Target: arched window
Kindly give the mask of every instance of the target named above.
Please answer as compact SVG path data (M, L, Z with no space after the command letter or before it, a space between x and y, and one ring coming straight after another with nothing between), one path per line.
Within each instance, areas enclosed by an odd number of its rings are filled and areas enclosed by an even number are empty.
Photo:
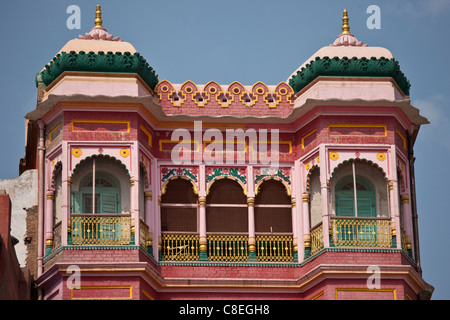
M206 202L206 226L207 232L248 232L248 217L247 198L241 186L237 182L230 179L222 179L213 183L209 191Z
M115 214L120 213L120 187L118 181L110 174L101 171L95 173L95 188L93 188L93 175L89 174L82 179L80 184L79 191L74 194L75 206L75 210L84 213L94 213ZM95 191L95 201L92 199Z
M260 233L266 233L270 232L279 233L292 233L292 210L291 197L287 194L285 186L281 182L274 180L267 180L260 185L258 194L255 199L255 232Z
M119 161L107 156L93 156L82 161L77 165L73 172L71 190L71 213L80 214L86 213L107 214L130 213L130 177L124 165Z
M372 183L367 179L356 174L355 178L351 175L342 178L336 185L335 192L336 216L376 217L376 203L375 190ZM356 181L356 193L354 184ZM355 205L356 207L357 213L355 213ZM354 200L356 195L356 201Z
M385 174L381 169L374 164L368 161L357 159L353 159L340 164L333 172L329 184L331 195L331 213L335 216L362 217L372 217L389 218L389 201L388 186ZM356 188L353 187L356 183Z
M190 181L183 179L177 179L170 181L166 187L166 191L161 197L161 231L178 232L197 232L197 197L194 192L193 187Z

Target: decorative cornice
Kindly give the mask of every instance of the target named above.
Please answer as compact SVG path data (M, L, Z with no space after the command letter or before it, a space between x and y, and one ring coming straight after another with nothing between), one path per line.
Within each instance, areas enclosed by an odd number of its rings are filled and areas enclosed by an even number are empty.
M324 57L317 57L303 67L294 75L289 80L289 84L293 89L296 95L300 91L316 78L320 76L358 77L390 77L394 79L404 94L409 96L410 82L401 71L398 62L393 58L389 59L382 57L378 58L372 57L369 59L364 57L360 58L355 57L351 58L345 57L341 58L337 57L331 58L326 56Z
M61 52L54 57L36 77L36 87L40 84L48 86L64 72L68 71L75 72L95 72L118 73L137 73L149 87L154 90L159 81L158 76L154 70L142 56L138 53L131 54L130 52L118 52L114 53L110 51L106 53L100 50L99 53L79 51L81 52L70 51L72 52Z

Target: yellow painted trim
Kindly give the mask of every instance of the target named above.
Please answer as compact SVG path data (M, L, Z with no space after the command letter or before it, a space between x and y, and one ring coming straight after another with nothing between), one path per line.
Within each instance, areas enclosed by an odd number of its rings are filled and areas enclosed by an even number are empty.
M291 190L288 184L282 179L278 177L271 176L267 176L265 177L259 181L255 187L255 196L258 195L261 184L266 181L271 180L275 180L281 182L284 187L286 188L286 192L289 197L291 196Z
M140 125L140 130L141 130L147 135L148 139L148 143L151 148L152 146L152 134L142 125Z
M378 135L349 135L343 134L345 135L339 134L331 134L330 129L334 127L338 127L355 128L383 128L384 130L384 137L387 137L387 130L386 125L374 125L354 124L335 124L333 125L329 125L328 128L328 135L331 136L369 136L371 137L376 136L381 137Z
M155 298L148 293L148 292L143 289L142 288L142 293L148 298L151 300L155 300Z
M52 141L52 135L57 129L61 127L60 123L59 125L57 125L54 129L49 132L49 136L48 143L51 143Z
M403 146L406 151L407 149L407 144L406 139L401 133L399 130L396 130L396 133L399 135L403 142Z
M169 178L169 179L164 182L161 188L161 195L164 195L166 192L167 187L168 183L174 180L179 179L183 179L189 181L192 185L193 191L195 195L198 195L198 189L196 184L195 181L194 181L188 177L181 175L176 175Z
M104 297L78 298L74 298L73 295L73 287L70 291L70 299L73 300L119 300L119 299L123 300L128 299L132 299L132 286L81 286L80 289L122 289L126 288L129 289L129 297L124 298L116 297Z
M317 132L317 129L315 129L313 130L304 136L303 136L301 140L302 144L302 148L303 150L305 146L304 143L305 139L314 133Z
M324 294L324 291L322 291L320 292L309 299L310 300L316 300L316 299Z
M228 93L231 95L239 95L239 101L245 106L249 106L246 104L248 103L244 101L244 97L247 93L247 92L245 88L240 82L236 81L235 81L229 85L227 89L227 93ZM239 87L239 93L237 93L233 92L234 88L237 88L235 87ZM231 90L231 87L234 86L233 90ZM234 102L234 98L233 96L233 100Z
M292 105L294 104L292 100L293 95L294 97L294 92L292 88L290 86L283 82L281 82L276 86L275 91L276 93L281 95L282 96L286 96L286 99L289 104ZM284 89L287 91L284 94L280 92L282 90L280 89Z
M384 288L378 289L360 288L335 288L335 300L338 300L338 291L364 291L383 292L392 292L393 294L393 299L396 300L397 300L396 288Z
M256 97L249 106L254 106L258 101L259 100L259 96L263 96L263 102L264 100L264 96L268 94L266 93L270 93L270 91L266 84L260 81L259 81L254 84L253 85L250 90L250 93L254 93L254 94ZM253 89L258 85L262 85L264 88L263 93L260 94Z
M180 87L179 93L180 92L182 92L184 96L184 97L180 105L184 103L187 98L186 99L186 94L190 94L191 96L191 100L198 106L199 106L197 101L193 98L197 95L195 94L200 94L200 92L197 85L192 81L190 80L186 80ZM190 92L186 91L186 88L184 87L192 88L193 86L193 90Z
M278 144L285 144L289 145L289 154L293 153L292 152L292 141L279 141ZM256 143L262 142L266 143L271 144L271 141L252 141L251 146L253 152L255 150L254 145Z
M244 143L244 149L246 154L248 152L248 148L247 144L245 140L244 141L238 140L234 141L226 140L204 140L203 143L203 149L204 151L206 147L206 143L222 143L222 144L225 143L225 144L231 142L234 144L232 145L240 144ZM240 152L238 151L224 150L221 152Z
M173 150L168 150L164 149L164 150L162 148L163 143L175 143L177 144L182 142L182 140L175 141L167 139L162 139L160 140L159 141L159 151L167 151L171 151ZM199 144L197 140L189 140L190 143L194 143L196 144L196 148L195 152L199 152Z
M130 133L130 121L118 120L89 120L77 119L71 121L71 132L91 132L93 131L85 130L80 130L74 131L74 123L122 123L127 125L127 133ZM111 132L113 131L106 130L104 131L94 131L97 132Z
M58 104L60 108L54 108L46 114L44 118L47 118L61 109L72 108L76 108L82 110L88 110L91 108L104 108L109 111L114 110L119 110L128 109L134 111L140 111L156 126L172 128L190 128L194 129L194 123L191 121L160 121L141 103L125 103L107 102L109 103L101 102L93 102L85 101L81 102L77 101L63 101ZM242 129L242 124L234 122L223 122L220 127L223 128ZM203 123L203 128L217 128L217 123Z

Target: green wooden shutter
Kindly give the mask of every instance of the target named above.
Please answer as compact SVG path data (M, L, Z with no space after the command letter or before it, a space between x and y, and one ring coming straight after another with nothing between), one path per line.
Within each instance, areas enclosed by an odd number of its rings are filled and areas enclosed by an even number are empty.
M336 195L336 215L339 216L351 216L349 217L355 216L354 205L354 200L353 195L346 192L341 192Z
M357 197L357 206L358 212L357 216L360 217L374 217L376 216L375 203L374 194L365 192L358 192Z
M116 193L111 193L104 191L106 192L102 192L101 197L101 213L110 214L118 213L118 194Z

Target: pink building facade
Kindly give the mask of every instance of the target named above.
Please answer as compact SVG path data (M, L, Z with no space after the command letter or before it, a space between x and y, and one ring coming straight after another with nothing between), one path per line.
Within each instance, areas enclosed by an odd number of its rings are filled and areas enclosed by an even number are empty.
M283 82L273 85L258 82L250 87L237 82L225 86L216 82L174 84L167 80L159 80L155 72L133 46L108 33L103 27L98 6L95 27L88 33L69 42L37 76L38 104L26 116L27 122L39 124L39 139L27 143L37 147L39 176L39 215L38 284L43 299L131 299L135 300L204 299L429 299L433 290L421 276L420 257L415 196L413 147L420 126L429 123L410 102L408 81L388 49L364 45L350 33L345 10L341 34L334 43L319 50Z

